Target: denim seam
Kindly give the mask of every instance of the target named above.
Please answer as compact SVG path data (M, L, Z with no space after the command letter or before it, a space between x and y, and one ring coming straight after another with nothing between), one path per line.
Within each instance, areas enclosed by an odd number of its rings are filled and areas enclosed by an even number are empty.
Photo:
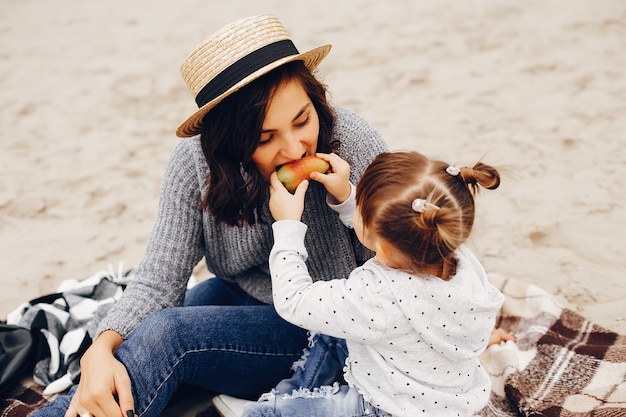
M209 348L205 349L199 349L186 351L181 354L173 365L169 367L169 371L162 381L157 387L155 391L151 396L150 400L143 411L138 415L142 415L148 410L149 410L154 401L158 397L158 393L163 385L169 380L172 374L174 369L182 362L183 358L189 354L205 352L210 351L219 351L233 353L242 353L255 355L274 356L292 356L294 355L283 354L265 353L251 352L243 350L236 349L216 348Z

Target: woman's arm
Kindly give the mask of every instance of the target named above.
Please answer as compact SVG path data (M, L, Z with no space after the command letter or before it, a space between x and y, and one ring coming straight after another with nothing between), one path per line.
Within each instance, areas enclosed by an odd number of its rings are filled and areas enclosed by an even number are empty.
M134 277L120 298L99 325L97 337L81 359L81 380L66 416L71 417L88 412L94 415L118 415L134 409L130 380L127 370L113 355L129 333L151 312L164 308L182 304L188 280L194 267L201 258L203 252L202 213L199 206L200 194L198 163L195 157L193 139L185 139L176 146L166 168L162 185L157 217L143 259L135 271Z
M202 212L200 208L200 183L197 165L194 138L181 140L173 151L165 171L159 201L159 206L153 229L148 242L144 257L135 271L134 278L129 284L121 298L111 309L106 318L102 320L98 328L98 333L107 330L114 330L125 338L149 313L168 307L181 305L183 301L187 282L195 265L199 262L203 255L204 242L203 237Z

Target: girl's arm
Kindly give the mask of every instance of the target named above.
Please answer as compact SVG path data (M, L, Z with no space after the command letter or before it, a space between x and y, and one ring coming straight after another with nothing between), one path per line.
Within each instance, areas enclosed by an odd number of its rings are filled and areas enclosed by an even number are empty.
M340 221L347 227L351 229L353 228L353 214L356 209L356 204L355 195L356 189L354 185L350 183L351 191L349 196L346 200L341 203L337 203L336 201L333 201L329 198L327 198L327 203L331 209L338 213Z
M290 220L273 223L274 239L275 243L270 256L270 268L272 282L274 305L278 313L286 320L300 327L337 337L357 340L363 343L377 342L383 335L386 328L385 315L378 302L379 297L372 288L376 287L377 277L368 270L360 268L356 270L346 279L312 282L305 263L308 256L304 243L307 226L301 222Z

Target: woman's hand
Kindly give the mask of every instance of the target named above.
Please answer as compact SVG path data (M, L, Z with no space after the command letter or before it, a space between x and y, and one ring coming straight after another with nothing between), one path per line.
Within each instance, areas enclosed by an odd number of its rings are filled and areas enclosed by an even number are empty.
M132 395L130 378L124 365L115 358L113 353L124 340L117 332L110 330L102 333L93 343L81 358L81 375L80 382L64 417L71 417L82 416L86 414L99 417L126 417L134 415L134 403Z
M344 202L349 197L351 192L350 179L350 164L334 153L329 154L321 153L317 153L316 156L328 162L331 167L331 172L325 174L314 172L310 175L310 178L323 184L327 191L336 199L339 204Z
M270 177L270 194L269 207L272 215L276 221L283 220L295 220L300 221L304 208L304 198L308 185L308 180L305 180L300 183L293 194L289 192L278 178L276 172L273 172Z

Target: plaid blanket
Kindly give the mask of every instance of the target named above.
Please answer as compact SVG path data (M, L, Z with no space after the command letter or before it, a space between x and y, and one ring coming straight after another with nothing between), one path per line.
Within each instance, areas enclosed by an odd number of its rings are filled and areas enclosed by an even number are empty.
M505 302L497 322L498 327L515 335L518 340L490 347L480 358L491 376L493 383L490 404L478 414L482 417L513 416L558 416L562 417L601 416L626 416L626 337L596 325L578 314L561 306L550 294L533 285L491 274L490 281L505 294ZM51 398L43 395L41 388L26 379L23 384L17 387L0 400L0 417L25 417L33 410L46 404ZM209 417L218 415L208 400L207 396L192 389L180 391L163 416Z
M626 337L596 325L578 314L559 305L551 295L535 286L491 274L490 281L503 292L506 300L499 316L497 326L515 335L517 339L516 343L509 342L491 347L483 354L481 361L491 375L493 385L490 405L482 411L481 416L558 416L562 417L585 416L626 416Z

